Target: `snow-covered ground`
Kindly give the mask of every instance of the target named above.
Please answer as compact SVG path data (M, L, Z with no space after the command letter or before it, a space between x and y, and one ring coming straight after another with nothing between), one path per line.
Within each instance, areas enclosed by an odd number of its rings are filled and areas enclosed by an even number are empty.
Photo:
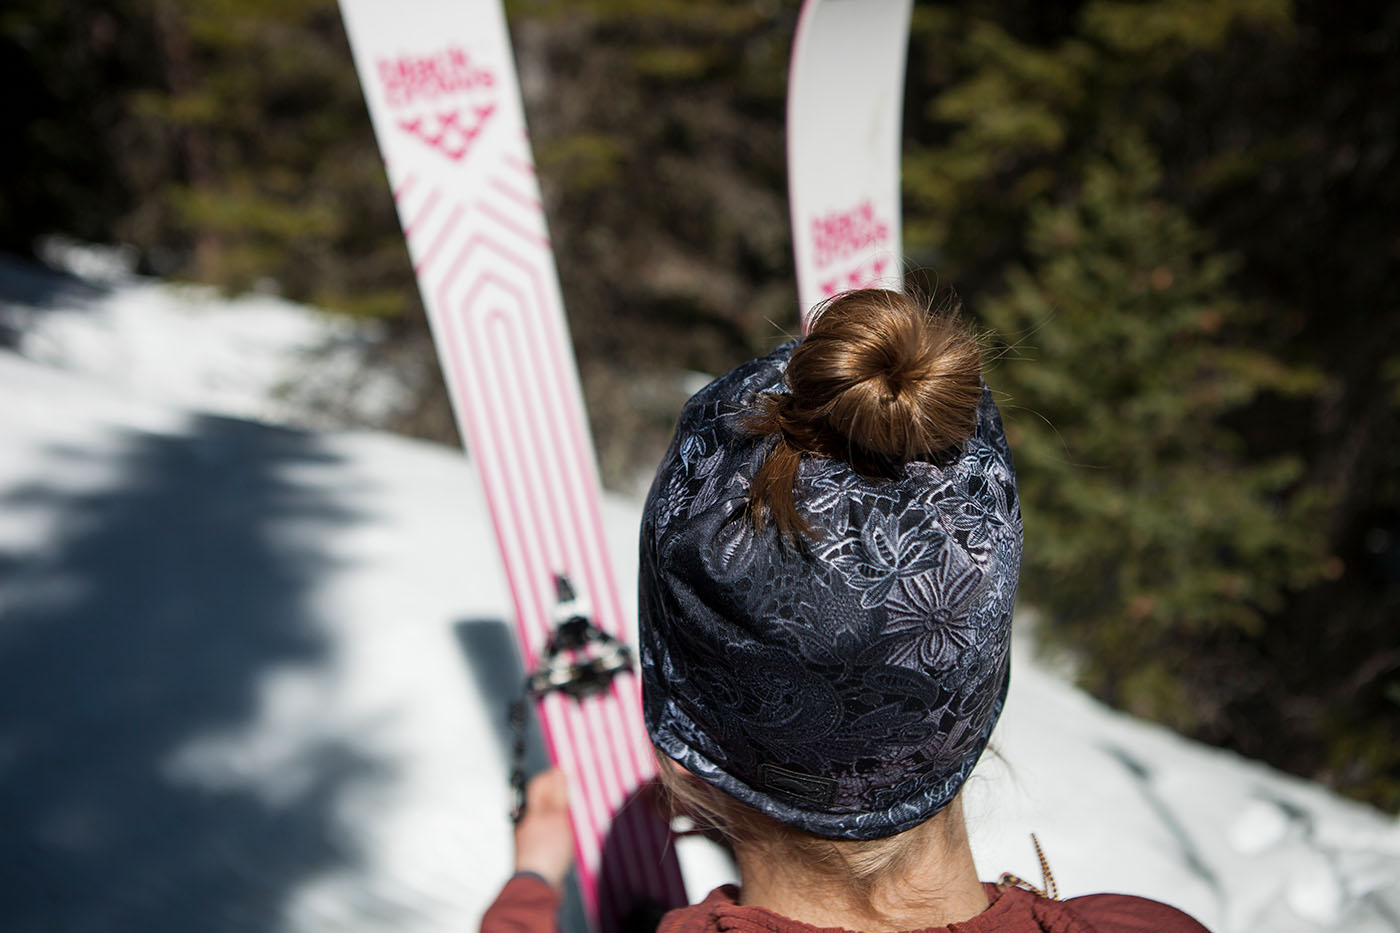
M0 710L0 928L17 931L469 931L509 870L503 693L515 682L507 625L508 602L472 464L458 452L370 432L303 428L318 418L285 390L332 347L359 339L312 312L266 296L223 301L206 292L135 279L90 251L61 253L74 277L0 259ZM1035 881L1041 876L1029 834L1037 833L1063 895L1109 890L1146 894L1183 907L1216 931L1400 930L1400 823L1309 784L1110 711L1063 683L1019 649L1008 707L966 801L975 853L986 878L1008 870ZM633 575L638 502L609 497L605 517L620 572ZM694 842L684 852L695 888L723 879L726 867Z
M307 428L343 427L346 423L381 424L408 401L404 380L393 373L360 365L369 349L382 335L377 323L322 313L271 294L252 293L228 299L206 286L168 284L135 276L128 269L129 257L119 248L96 249L53 239L40 251L53 267L71 273L65 277L0 255L0 346L8 332L24 357L99 379L130 395L203 411Z

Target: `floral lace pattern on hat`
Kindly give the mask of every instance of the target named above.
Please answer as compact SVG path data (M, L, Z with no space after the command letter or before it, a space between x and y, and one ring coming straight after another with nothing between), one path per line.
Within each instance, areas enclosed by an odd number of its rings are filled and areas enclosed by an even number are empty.
M877 838L917 825L949 803L977 762L1003 705L1008 680L1010 624L1021 551L1021 520L1011 457L990 391L984 388L975 434L938 463L911 462L890 480L866 479L842 461L807 455L799 468L797 507L817 532L815 541L786 541L769 525L756 532L747 512L749 482L773 442L747 432L742 417L760 394L785 391L781 376L795 341L720 378L689 401L647 500L642 524L640 597L645 712L654 742L689 770L765 813L815 834L839 838ZM835 792L818 804L764 779L773 772L833 779Z

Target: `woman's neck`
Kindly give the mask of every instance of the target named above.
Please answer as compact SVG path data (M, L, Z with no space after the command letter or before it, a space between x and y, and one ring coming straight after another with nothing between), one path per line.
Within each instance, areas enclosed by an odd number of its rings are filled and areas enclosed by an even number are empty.
M775 857L770 850L740 846L735 848L742 881L740 904L765 908L790 919L815 926L880 933L945 926L967 920L985 910L989 901L978 879L958 800L935 818L944 824L927 828L920 845L896 871L875 880L868 902L844 890L836 890L830 873L789 858Z

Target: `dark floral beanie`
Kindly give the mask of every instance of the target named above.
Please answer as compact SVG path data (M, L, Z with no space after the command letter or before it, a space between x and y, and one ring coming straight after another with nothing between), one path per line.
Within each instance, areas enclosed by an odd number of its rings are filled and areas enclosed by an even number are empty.
M796 340L715 380L689 401L647 498L641 530L640 611L644 708L654 745L693 774L771 817L820 837L847 839L885 838L924 822L951 802L976 764L1002 709L1008 686L1011 619L1021 553L1022 529L1012 460L991 392L983 386L974 434L935 462L908 462L889 479L866 479L841 460L805 455L799 465L796 504L816 534L797 542L747 519L749 483L773 442L747 429L744 416L764 394L786 392L783 372Z

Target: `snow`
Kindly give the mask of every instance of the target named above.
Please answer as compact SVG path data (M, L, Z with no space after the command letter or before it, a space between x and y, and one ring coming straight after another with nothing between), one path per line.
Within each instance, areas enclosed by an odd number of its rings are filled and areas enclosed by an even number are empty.
M76 275L0 260L0 440L0 703L0 826L0 925L12 930L472 930L509 869L503 690L514 681L506 626L510 606L472 464L460 452L362 430L307 429L328 419L286 391L311 361L363 338L316 312L264 294L234 298L138 278L114 255L59 244L51 259ZM1186 909L1215 931L1400 930L1400 822L1318 787L1104 708L1041 665L1020 645L1006 712L965 799L974 851L985 878L1007 870L1038 883L1035 832L1063 896L1109 890L1149 895ZM625 592L634 592L637 500L608 497L604 516ZM732 871L706 842L682 843L689 885L700 894Z
M40 254L71 277L59 278L0 256L0 273L8 287L0 297L0 333L14 333L22 356L62 369L85 373L133 395L195 410L306 427L333 427L347 421L362 424L382 423L407 400L405 386L390 373L374 370L366 385L360 361L381 335L376 323L323 313L270 294L251 293L227 299L207 286L168 284L138 277L129 270L130 257L120 249L93 249L56 239L46 242Z

